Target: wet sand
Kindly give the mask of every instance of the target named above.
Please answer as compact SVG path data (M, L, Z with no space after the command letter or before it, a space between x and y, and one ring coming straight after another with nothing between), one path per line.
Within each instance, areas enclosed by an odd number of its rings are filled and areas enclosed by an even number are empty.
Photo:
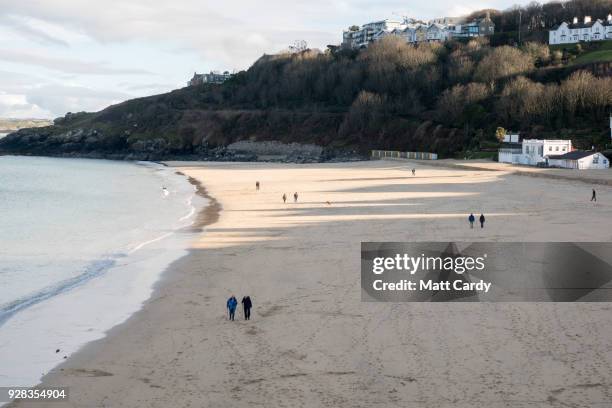
M89 345L44 378L43 385L70 387L70 402L49 407L202 407L374 407L567 407L609 406L612 397L612 305L605 303L510 303L506 304L364 303L360 301L360 241L612 241L612 187L597 185L599 203L590 203L591 186L582 181L519 176L506 171L465 170L399 162L370 162L308 165L252 163L169 163L188 176L200 181L217 201L218 219L200 234L188 255L172 265L143 309L103 339ZM227 322L225 300L231 295L251 295L254 305L251 319ZM486 228L469 230L468 213L487 215ZM42 402L17 406L45 407ZM255 192L255 181L261 181L261 191ZM299 192L299 202L293 203L293 192ZM280 199L284 192L289 197L286 205Z

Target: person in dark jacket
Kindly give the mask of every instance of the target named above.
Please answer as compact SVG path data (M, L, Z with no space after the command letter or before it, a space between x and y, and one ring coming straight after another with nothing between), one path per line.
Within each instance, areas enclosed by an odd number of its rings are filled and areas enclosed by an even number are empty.
M229 320L234 320L235 312L237 305L237 299L232 295L227 301L227 307L229 314Z
M283 194L282 198L284 203L286 203L287 196L285 195L287 194Z
M250 320L250 311L252 307L252 302L250 298L250 296L246 296L244 297L243 297L241 302L243 306L245 320Z
M592 191L592 197L590 201L595 202L597 201L596 191L594 188Z
M294 194L294 202L297 203L298 199L298 194L296 191Z
M260 189L260 182L258 181L256 181L256 191L259 191Z
M472 212L468 218L470 224L470 228L473 229L474 224L475 220L475 217Z
M482 228L484 228L485 218L486 217L482 214L481 214L479 219L481 227Z

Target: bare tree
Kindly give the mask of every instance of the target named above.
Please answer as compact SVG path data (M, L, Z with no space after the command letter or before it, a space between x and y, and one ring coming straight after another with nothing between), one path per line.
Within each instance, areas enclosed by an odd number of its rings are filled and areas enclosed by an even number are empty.
M550 49L547 45L534 42L528 42L523 45L522 49L528 54L532 57L535 62L541 65L543 65L549 62L551 57L550 53Z
M303 40L296 40L293 44L288 47L289 48L289 52L294 53L300 53L307 50L308 48L307 42Z
M475 73L474 77L477 81L490 84L492 88L497 80L511 76L530 72L534 67L533 59L530 55L510 46L500 46L492 49L482 60L477 67Z

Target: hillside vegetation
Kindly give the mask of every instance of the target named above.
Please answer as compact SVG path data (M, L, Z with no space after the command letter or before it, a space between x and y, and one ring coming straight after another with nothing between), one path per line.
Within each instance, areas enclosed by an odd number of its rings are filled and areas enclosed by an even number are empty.
M263 56L246 71L238 74L224 84L185 88L166 94L132 100L108 108L100 112L71 114L57 120L54 126L35 130L23 130L0 141L0 150L44 154L60 154L157 159L180 155L204 158L223 158L223 146L241 140L271 140L316 144L335 149L357 149L363 153L372 148L431 151L446 157L496 147L495 130L498 126L522 132L525 136L572 138L578 147L604 147L609 139L608 115L612 102L612 77L593 74L601 72L593 63L577 64L581 55L570 59L571 50L552 49L538 42L526 42L517 47L508 45L491 46L487 39L412 46L395 37L387 37L363 50L309 51Z

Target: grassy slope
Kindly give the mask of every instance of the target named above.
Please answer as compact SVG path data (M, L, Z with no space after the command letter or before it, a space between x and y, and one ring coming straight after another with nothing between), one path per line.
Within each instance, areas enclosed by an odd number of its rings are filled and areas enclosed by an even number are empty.
M585 43L580 44L584 49L582 53L577 56L575 60L571 61L569 65L580 65L597 62L605 62L612 61L612 40L606 40L608 41ZM576 47L577 44L561 44L550 46L551 51L563 51L565 50L574 54L577 54Z
M584 64L588 63L597 62L603 62L612 61L612 40L608 41L602 42L596 50L588 51L585 52L576 58L572 63L574 65Z

